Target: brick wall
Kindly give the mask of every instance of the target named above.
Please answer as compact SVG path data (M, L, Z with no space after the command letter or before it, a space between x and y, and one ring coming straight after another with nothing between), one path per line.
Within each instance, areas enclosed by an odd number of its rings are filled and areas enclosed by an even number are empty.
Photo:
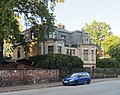
M0 69L0 86L5 86L20 85L28 84L39 83L54 82L59 80L59 70L46 70L38 69L34 69L30 68L32 69Z

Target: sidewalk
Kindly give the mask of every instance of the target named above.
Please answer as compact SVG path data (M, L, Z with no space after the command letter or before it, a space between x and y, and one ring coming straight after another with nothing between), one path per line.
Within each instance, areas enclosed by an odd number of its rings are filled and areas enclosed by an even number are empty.
M7 92L17 91L24 90L37 89L44 88L53 87L62 86L62 83L60 82L56 82L54 83L48 83L40 84L26 85L16 86L4 87L0 87L0 93ZM114 80L119 80L120 78L106 78L104 79L92 79L91 83L100 82Z

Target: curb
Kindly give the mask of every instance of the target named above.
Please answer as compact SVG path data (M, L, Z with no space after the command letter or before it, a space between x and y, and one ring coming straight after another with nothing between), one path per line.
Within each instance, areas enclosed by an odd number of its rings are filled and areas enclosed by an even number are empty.
M101 82L108 81L116 80L120 80L120 78L106 78L102 79L92 79L91 83Z
M25 90L38 89L46 88L55 87L62 86L62 82L57 82L53 83L48 83L40 84L26 85L16 86L4 87L0 87L0 93L10 92L17 91ZM93 79L92 78L91 83L101 82L115 80L119 80L120 78L107 78L103 79Z
M40 84L26 85L16 86L4 87L0 87L0 93L9 92L18 91L25 90L38 89L46 88L55 87L62 86L62 83L61 82L57 82L55 83L48 83Z

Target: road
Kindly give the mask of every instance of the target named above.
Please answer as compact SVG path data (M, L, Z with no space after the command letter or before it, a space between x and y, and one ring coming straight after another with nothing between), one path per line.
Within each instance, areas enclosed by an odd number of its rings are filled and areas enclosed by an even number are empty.
M48 88L38 89L28 90L18 91L10 92L0 93L0 95L120 95L120 80L114 80L110 81L106 81L102 82L92 83L90 85L86 85L70 86L64 86L54 87Z

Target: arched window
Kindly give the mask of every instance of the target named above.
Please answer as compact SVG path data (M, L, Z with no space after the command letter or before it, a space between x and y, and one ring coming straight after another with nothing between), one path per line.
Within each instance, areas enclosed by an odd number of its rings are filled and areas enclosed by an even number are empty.
M18 58L20 58L20 48L19 46L17 53L18 51L17 55L18 53Z

